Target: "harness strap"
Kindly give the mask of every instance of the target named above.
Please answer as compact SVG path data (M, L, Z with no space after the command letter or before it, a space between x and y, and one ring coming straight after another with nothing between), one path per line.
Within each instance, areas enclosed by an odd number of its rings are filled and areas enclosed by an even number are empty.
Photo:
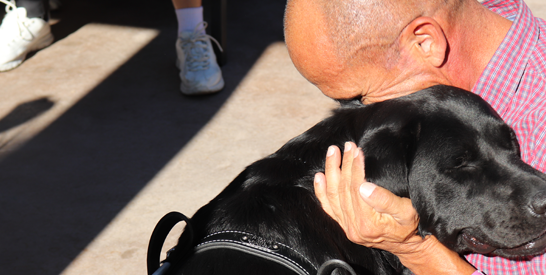
M308 259L305 256L294 249L284 244L272 241L268 241L260 237L250 233L237 231L221 231L206 236L194 249L194 253L200 253L211 250L218 249L232 249L278 263L300 275L331 275L335 269L339 268L344 269L352 275L356 275L356 273L350 265L343 261L335 259L327 261L318 268ZM170 212L163 217L158 223L154 229L149 243L147 255L147 263L148 275L162 275L167 273L172 264L186 251L190 249L189 247L181 248L175 246L167 256L167 258L161 266L160 255L165 240L170 231L175 225L181 221L185 221L187 225L185 229L188 232L190 241L186 243L190 246L193 242L194 234L190 219L178 212Z
M337 259L331 259L322 264L317 273L317 275L329 275L333 274L334 270L338 268L344 269L350 273L352 275L357 275L353 268L347 263L341 260Z
M214 249L230 249L239 251L271 261L276 262L286 267L300 275L316 275L317 267L313 264L299 252L284 244L265 240L264 239L250 233L235 231L222 231L206 236L201 243L196 246L195 252L198 253Z

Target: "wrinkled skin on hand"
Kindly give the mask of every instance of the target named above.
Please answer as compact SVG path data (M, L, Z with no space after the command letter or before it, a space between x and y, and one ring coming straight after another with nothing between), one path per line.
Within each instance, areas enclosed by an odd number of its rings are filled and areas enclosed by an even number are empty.
M341 167L341 153L336 146L330 147L327 156L325 174L320 173L316 175L315 182L316 194L322 204L324 210L341 225L350 240L358 244L389 251L395 254L407 253L413 245L423 242L422 238L416 235L419 218L409 199L396 196L386 189L365 181L364 166L364 157L360 149L352 141L345 144L345 150Z
M346 142L342 161L340 149L334 145L329 148L326 159L325 173L316 173L315 178L315 192L325 212L338 222L345 232L349 240L358 244L388 251L398 256L404 265L417 274L471 274L476 270L456 253L443 246L435 237L430 235L423 238L417 234L419 218L409 199L396 196L391 192L372 183L366 182L364 170L364 156L360 148L351 142Z

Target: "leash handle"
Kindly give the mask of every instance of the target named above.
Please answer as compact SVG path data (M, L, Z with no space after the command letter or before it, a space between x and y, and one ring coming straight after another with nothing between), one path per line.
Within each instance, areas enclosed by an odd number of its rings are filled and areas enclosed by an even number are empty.
M320 267L317 273L317 275L331 275L335 269L340 268L344 269L350 273L352 275L356 275L356 273L352 267L347 263L341 260L337 259L332 259L323 263Z
M170 263L168 262L166 262L158 268L152 275L162 275L166 273L170 267Z
M165 239L173 227L181 221L185 221L187 225L185 230L189 232L190 240L194 239L194 234L190 219L184 215L178 212L170 212L161 218L153 230L148 247L147 256L147 267L148 275L157 275L164 274L170 266L168 262L169 258L167 258L162 266L161 264L161 252Z

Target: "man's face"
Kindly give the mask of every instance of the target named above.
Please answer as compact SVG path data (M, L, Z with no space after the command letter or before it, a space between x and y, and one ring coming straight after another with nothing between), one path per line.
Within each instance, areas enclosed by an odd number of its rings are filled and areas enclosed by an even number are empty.
M292 0L286 16L285 37L288 50L293 63L302 75L321 90L326 96L337 99L345 99L368 95L385 87L389 83L390 73L377 66L365 65L348 67L338 57L334 42L329 37L325 18L316 1L308 0Z
M321 90L326 95L333 98L352 98L359 95L358 89L346 81L344 76L347 72L345 66L338 60L333 43L328 36L328 30L326 25L326 21L318 5L311 0L294 0L290 2L291 8L289 8L286 19L285 34L286 42L291 59L296 67L302 75Z

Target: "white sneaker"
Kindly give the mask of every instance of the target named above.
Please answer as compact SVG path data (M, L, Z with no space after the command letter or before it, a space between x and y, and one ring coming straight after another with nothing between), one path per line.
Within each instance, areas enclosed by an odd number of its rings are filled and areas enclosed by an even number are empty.
M41 18L27 18L26 8L17 8L13 2L8 2L1 0L0 1L6 3L6 14L0 26L0 72L11 70L20 65L28 53L37 50L44 48L51 44L53 40L49 24Z
M208 26L206 22L201 22L195 28L193 32L186 31L180 33L176 45L177 59L176 66L180 69L181 87L181 93L188 95L195 95L212 93L220 91L224 86L224 82L220 68L217 63L215 55L211 43L211 39L221 48L218 42L210 36L204 33L204 29Z

